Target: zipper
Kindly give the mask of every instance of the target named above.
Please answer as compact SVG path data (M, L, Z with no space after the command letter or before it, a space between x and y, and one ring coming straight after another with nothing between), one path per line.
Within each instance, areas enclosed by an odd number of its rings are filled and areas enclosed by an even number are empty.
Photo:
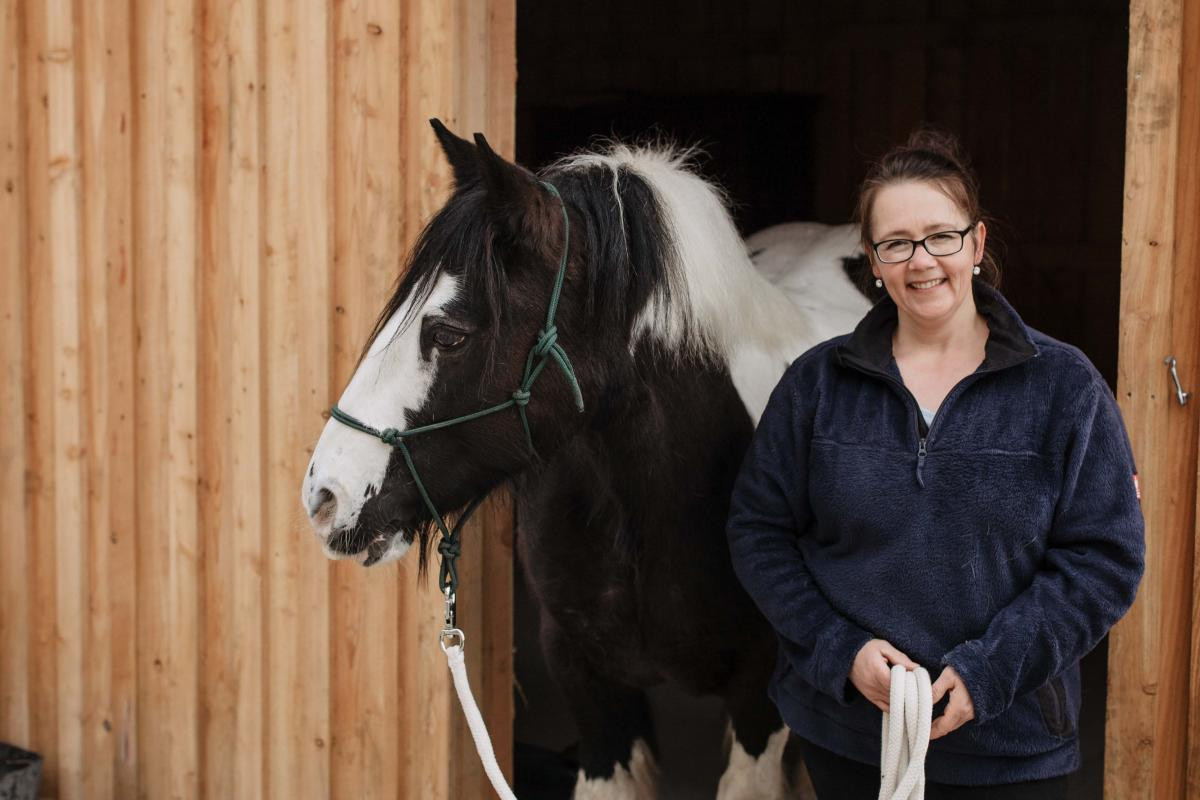
M919 440L918 456L916 472L916 478L919 485L924 489L924 485L922 473L925 460L927 453L926 444L927 438L922 436Z
M890 374L854 356L842 354L841 359L843 363L865 374L882 380L887 383L898 393L909 408L916 420L918 445L915 478L920 487L924 489L923 470L928 452L929 439L933 429L944 414L945 409L959 392L967 385L982 376L1003 368L994 368L980 369L961 378L946 395L935 414L932 424L927 426L920 411L919 404L903 382Z

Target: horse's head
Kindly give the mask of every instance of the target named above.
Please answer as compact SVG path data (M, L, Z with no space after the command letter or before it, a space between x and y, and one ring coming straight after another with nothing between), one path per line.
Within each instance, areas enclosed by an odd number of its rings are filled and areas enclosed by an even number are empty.
M381 313L370 340L337 408L389 436L473 413L512 400L526 381L527 359L542 335L561 259L566 255L565 281L555 317L559 345L574 367L584 399L600 381L596 356L604 338L584 329L586 299L579 278L588 235L572 210L569 251L563 200L530 172L497 156L480 134L473 145L432 122L455 175L455 192L422 232L410 256L409 267ZM302 503L329 557L356 556L365 564L397 558L430 530L431 516L402 453L377 437L330 418L317 444L302 486ZM531 451L518 407L404 438L421 481L440 513L456 511L551 450L585 422L559 363L550 359L522 402L535 450Z

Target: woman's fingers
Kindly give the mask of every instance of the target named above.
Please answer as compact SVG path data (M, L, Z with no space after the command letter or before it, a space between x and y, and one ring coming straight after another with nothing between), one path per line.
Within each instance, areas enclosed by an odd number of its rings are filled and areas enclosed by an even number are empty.
M937 679L932 685L931 689L932 695L932 703L936 705L953 685L954 681L954 674L944 669Z
M949 693L949 700L942 715L932 722L930 739L934 740L955 730L974 718L973 704L965 685L957 674L952 668L946 667L932 688L932 697L935 704L944 694Z
M881 653L891 664L904 666L908 670L914 670L919 666L903 653L885 641L881 649Z

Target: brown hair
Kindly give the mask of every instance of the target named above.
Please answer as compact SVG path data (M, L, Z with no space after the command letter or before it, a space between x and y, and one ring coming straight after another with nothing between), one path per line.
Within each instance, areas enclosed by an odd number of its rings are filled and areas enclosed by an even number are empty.
M913 132L906 143L892 149L871 166L860 188L856 212L862 246L869 259L871 252L871 212L876 195L881 188L895 183L916 181L932 183L958 206L973 223L981 220L988 221L979 203L978 182L954 135L928 128L922 128ZM998 286L1000 278L999 266L992 253L994 248L987 247L980 263L980 278L994 287Z

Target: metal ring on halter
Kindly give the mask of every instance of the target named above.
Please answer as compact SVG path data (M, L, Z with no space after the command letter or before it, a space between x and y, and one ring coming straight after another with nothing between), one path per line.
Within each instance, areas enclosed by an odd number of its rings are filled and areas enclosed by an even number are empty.
M444 652L450 647L457 645L461 650L465 650L465 634L461 629L455 628L448 628L441 631L439 635L439 642L441 647Z

